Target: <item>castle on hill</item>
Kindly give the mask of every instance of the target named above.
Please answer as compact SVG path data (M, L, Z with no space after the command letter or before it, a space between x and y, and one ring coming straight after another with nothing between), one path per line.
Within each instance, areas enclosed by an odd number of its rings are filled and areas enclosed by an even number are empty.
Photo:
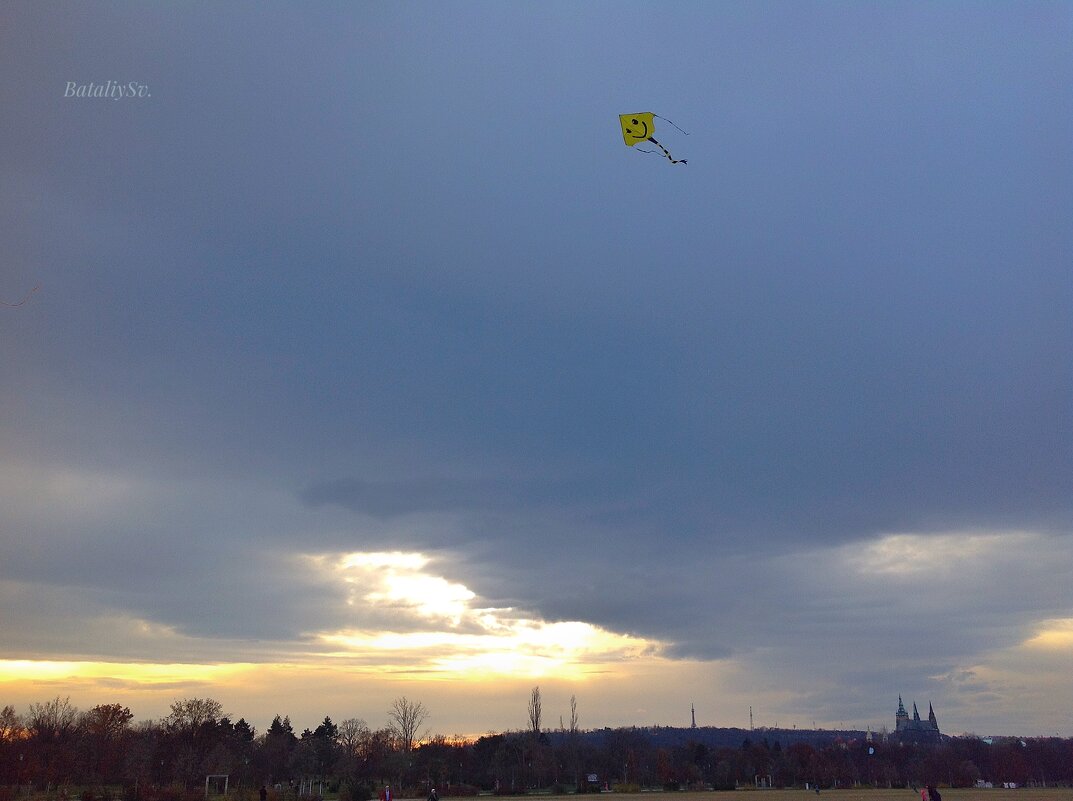
M902 741L929 743L939 743L942 738L934 711L929 702L929 714L926 720L922 719L919 713L915 701L913 705L913 713L911 719L903 704L900 694L896 718L895 736Z

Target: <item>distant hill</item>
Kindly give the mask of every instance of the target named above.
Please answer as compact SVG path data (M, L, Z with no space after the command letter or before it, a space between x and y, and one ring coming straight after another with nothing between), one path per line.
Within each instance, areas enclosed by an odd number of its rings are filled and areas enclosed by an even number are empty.
M625 727L629 730L642 736L654 747L673 747L693 742L702 744L710 748L740 748L744 741L759 743L765 740L772 746L777 742L783 747L798 743L806 743L815 747L821 747L839 740L848 741L865 739L867 732L862 730L825 730L762 728L750 730L738 728L700 727L673 727L655 726L651 727ZM583 742L596 746L602 745L607 736L618 729L605 728L584 731L580 733ZM548 732L551 743L558 744L566 735L559 731Z

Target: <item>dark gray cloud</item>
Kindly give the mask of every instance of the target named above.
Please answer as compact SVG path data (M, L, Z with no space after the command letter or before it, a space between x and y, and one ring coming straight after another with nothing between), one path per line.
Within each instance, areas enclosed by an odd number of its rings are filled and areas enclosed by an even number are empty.
M1071 598L1043 574L1023 603L961 605L941 583L922 609L894 607L883 585L841 596L792 573L773 586L760 571L792 556L870 547L892 533L1032 531L1065 566L1073 522L1071 251L1071 17L1065 8L682 6L655 28L649 11L573 5L307 9L86 7L9 3L0 42L1 106L16 111L0 135L1 299L42 287L24 307L0 310L0 468L6 478L0 579L26 587L80 588L95 603L196 636L285 640L348 621L341 590L295 572L293 555L408 549L438 553L486 601L672 641L674 655L718 660L777 642L801 649L796 682L815 704L837 703L820 678L849 643L891 669L850 676L863 709L873 689L965 667L983 638L1014 644L1039 620L1073 616ZM622 148L614 116L647 108L675 120L689 135L658 123L686 168ZM65 99L67 82L145 82L151 99ZM28 601L7 633L32 650L38 617ZM888 644L907 638L929 652L919 663Z

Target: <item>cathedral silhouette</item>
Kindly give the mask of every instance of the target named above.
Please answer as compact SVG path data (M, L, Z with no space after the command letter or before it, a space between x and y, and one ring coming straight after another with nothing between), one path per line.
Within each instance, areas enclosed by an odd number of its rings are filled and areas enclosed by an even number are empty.
M915 701L913 705L913 713L911 719L903 704L902 699L899 694L895 733L896 737L902 741L938 743L942 738L932 704L929 702L929 714L926 720L922 719L919 713Z

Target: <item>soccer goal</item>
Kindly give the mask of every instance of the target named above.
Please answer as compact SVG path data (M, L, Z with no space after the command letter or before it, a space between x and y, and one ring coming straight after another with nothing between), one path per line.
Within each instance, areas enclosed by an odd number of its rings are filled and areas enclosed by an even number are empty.
M211 774L206 776L205 789L205 798L207 799L211 796L226 796L228 791L229 774Z

